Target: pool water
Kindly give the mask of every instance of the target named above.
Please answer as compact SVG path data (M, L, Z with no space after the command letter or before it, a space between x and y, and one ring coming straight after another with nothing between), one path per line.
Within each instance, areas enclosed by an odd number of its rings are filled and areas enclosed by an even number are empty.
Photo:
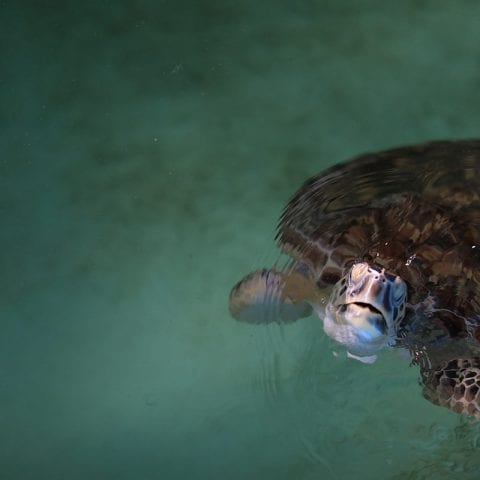
M480 479L480 425L423 400L416 368L396 350L384 351L373 366L356 362L323 334L321 322L313 316L290 325L253 326L234 321L228 314L228 294L233 284L251 270L277 261L273 234L282 208L303 180L326 167L363 152L430 139L478 137L478 44L480 28L480 4L465 0L440 4L432 0L399 2L267 1L142 1L134 2L63 2L55 7L28 2L3 2L0 6L1 149L0 164L1 261L0 290L0 460L2 480L150 479L427 479Z

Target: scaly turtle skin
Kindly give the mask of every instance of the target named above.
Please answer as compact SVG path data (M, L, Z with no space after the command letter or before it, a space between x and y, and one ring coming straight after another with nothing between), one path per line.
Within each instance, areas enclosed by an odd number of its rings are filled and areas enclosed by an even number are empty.
M279 222L277 240L282 250L293 259L287 270L265 269L250 273L233 287L230 296L230 312L236 319L253 323L288 322L310 315L312 308L323 321L325 332L346 348L350 356L365 362L373 362L379 350L387 346L406 347L420 368L424 396L432 402L480 419L480 140L434 142L364 155L331 168L307 181L287 204Z

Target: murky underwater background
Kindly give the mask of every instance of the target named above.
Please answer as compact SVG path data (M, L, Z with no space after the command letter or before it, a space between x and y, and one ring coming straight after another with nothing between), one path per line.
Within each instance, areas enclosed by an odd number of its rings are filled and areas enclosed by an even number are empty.
M1 2L0 7L0 189L0 322L0 467L2 480L109 479L423 479L480 479L480 426L422 399L417 370L396 351L384 352L372 367L347 359L344 352L323 335L321 323L313 317L287 326L254 327L231 320L226 304L230 287L249 270L275 262L274 231L282 207L303 180L324 168L359 153L428 139L478 137L480 87L480 4L474 1L436 2L432 0L399 2L365 1L144 1L130 2Z

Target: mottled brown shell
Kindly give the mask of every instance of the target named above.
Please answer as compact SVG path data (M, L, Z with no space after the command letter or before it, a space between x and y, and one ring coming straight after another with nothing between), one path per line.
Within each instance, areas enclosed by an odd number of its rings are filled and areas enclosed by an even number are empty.
M434 142L363 155L348 162L334 166L304 184L286 206L279 224L277 238L283 250L311 267L318 278L319 285L335 283L344 269L360 259L374 262L399 275L407 282L411 305L433 302L436 312L435 319L454 336L466 330L465 323L472 324L470 334L480 339L480 290L480 140Z

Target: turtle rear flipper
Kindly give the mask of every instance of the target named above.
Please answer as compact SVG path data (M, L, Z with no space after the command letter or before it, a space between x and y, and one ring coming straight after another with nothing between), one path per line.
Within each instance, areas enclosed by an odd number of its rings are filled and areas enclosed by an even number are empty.
M256 324L273 322L280 323L287 323L311 315L312 311L311 303L315 301L317 294L317 287L311 279L298 271L282 272L272 269L262 269L248 274L232 288L229 300L229 309L232 316L238 320Z
M439 405L444 406L456 412L475 417L480 420L480 357L474 357L466 359L453 359L436 368L422 371L423 391L423 396L433 403Z

